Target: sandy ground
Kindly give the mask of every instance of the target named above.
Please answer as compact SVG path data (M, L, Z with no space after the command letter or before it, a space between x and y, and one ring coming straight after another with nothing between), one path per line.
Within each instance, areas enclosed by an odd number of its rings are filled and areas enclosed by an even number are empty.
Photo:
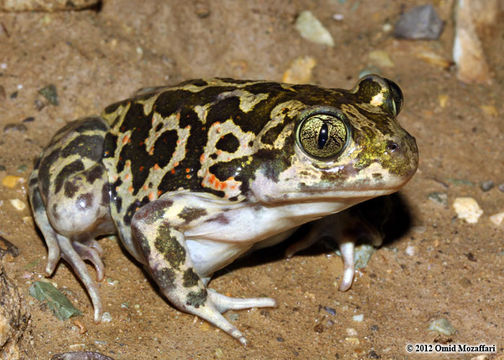
M12 188L0 185L0 234L20 248L20 256L3 260L7 274L17 282L31 312L31 323L20 346L25 359L48 359L55 353L80 350L94 350L117 359L406 359L406 344L491 344L499 349L489 360L503 355L504 313L504 225L495 226L488 217L504 210L504 192L496 186L504 183L504 60L504 23L487 31L483 41L495 79L489 86L465 85L456 80L454 71L422 60L417 54L428 51L450 60L453 37L450 1L436 1L437 9L447 25L439 42L395 40L384 24L394 24L406 2L385 0L365 1L183 1L130 1L106 0L100 10L50 13L0 13L0 179L12 174L26 180ZM105 308L111 315L111 323L93 324L91 304L83 288L64 263L60 263L52 280L84 314L76 319L88 330L82 334L74 320L61 321L28 294L29 285L42 277L47 250L31 219L29 208L17 211L9 200L18 199L26 204L27 183L33 160L52 135L64 122L86 115L99 113L105 105L131 95L137 88L177 82L189 78L221 76L239 78L280 80L294 58L310 55L317 61L311 81L322 86L352 88L362 70L372 68L400 84L407 102L399 120L417 140L421 159L417 176L399 193L410 220L397 238L390 237L374 255L366 268L359 272L351 290L343 293L336 289L342 273L341 259L320 246L285 261L282 247L272 248L223 272L211 283L218 291L238 296L268 295L278 299L279 308L236 312L228 316L246 335L251 344L246 348L206 323L172 308L113 239L102 239L108 278L99 286ZM336 43L333 48L308 42L293 28L296 17L302 10L311 10L331 33ZM452 205L456 197L473 197L485 212L475 225L458 219ZM432 319L447 318L457 331L451 336L427 330ZM57 87L59 106L52 105L37 91L51 83ZM477 354L416 355L412 359L471 359ZM393 63L386 65L370 58L370 52L384 50ZM497 185L486 192L478 184L491 180ZM440 193L445 202L432 201L432 193ZM343 21L333 20L333 14L343 14ZM362 321L356 321L354 315L363 315ZM407 1L408 7L421 1Z

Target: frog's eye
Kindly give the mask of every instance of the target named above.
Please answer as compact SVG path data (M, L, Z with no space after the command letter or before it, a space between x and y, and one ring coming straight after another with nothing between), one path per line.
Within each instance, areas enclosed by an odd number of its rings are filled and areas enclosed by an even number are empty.
M368 103L382 109L394 117L398 115L403 105L403 95L401 89L395 82L377 75L368 75L362 78L361 78L358 84L354 89L361 103Z
M338 113L317 113L313 114L309 114L298 123L296 133L296 140L301 149L308 155L313 158L321 160L328 160L333 159L339 155L345 148L349 135L349 131L345 121L343 115Z

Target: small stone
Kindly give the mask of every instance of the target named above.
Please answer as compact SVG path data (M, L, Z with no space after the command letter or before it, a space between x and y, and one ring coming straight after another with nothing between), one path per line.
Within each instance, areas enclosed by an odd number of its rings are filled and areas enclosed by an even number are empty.
M331 315L335 315L336 314L336 310L333 308L326 306L321 307L328 313Z
M491 222L497 226L499 226L503 223L504 219L504 212L500 212L490 216L489 218Z
M498 185L498 190L502 192L504 192L504 183Z
M365 268L370 260L370 259L376 250L372 245L368 244L364 244L357 246L355 249L354 257L355 261L355 269L360 269Z
M350 336L357 336L358 334L356 330L352 328L347 328L346 331L347 335Z
M448 197L446 193L440 192L432 192L427 195L428 199L439 205L446 206L448 203Z
M364 315L362 314L357 314L359 315L355 315L352 317L353 321L358 322L362 322L364 318Z
M417 40L421 39L432 40L437 40L440 36L442 32L444 23L437 14L433 6L429 4L415 7L402 14L395 26L394 31L394 36L400 38L413 39Z
M430 51L422 51L415 54L416 57L424 61L425 62L443 69L448 69L454 64L453 61L435 53Z
M497 0L473 1L466 1L458 0L457 2L455 17L455 35L453 49L453 58L457 66L457 79L463 82L470 83L489 84L492 79L492 75L484 51L482 43L478 34L478 30L487 30L492 23L496 23L499 12L499 5Z
M9 201L14 208L16 208L16 210L21 211L25 209L26 208L26 204L22 201L18 199L10 199Z
M411 245L409 245L406 249L405 251L408 256L414 256L416 253L416 247Z
M452 324L446 319L445 318L441 318L439 319L433 320L430 324L428 330L433 331L435 331L443 335L449 336L454 335L456 331Z
M59 104L58 96L56 87L54 84L50 84L45 87L39 90L38 92L48 100L50 104L55 105L53 106L58 106Z
M239 314L237 313L232 313L228 315L229 320L233 321L237 321L239 318Z
M106 280L108 284L112 286L116 286L119 282L118 280L115 280L111 278L107 278Z
M2 179L2 185L4 186L12 189L13 188L18 184L22 184L24 182L24 178L18 176L8 175Z
M318 333L322 333L324 330L324 326L320 323L316 325L315 324L314 331Z
M17 132L23 133L27 131L27 129L26 125L22 124L14 124L13 123L5 125L3 130L5 134Z
M346 336L345 341L352 345L356 346L360 344L360 342L358 338L354 337L347 337Z
M28 117L26 118L21 122L26 123L32 122L36 119L34 117Z
M358 76L359 78L359 79L371 74L375 74L379 75L381 74L381 70L377 67L372 65L370 65L360 71Z
M493 181L492 180L488 180L480 183L480 187L483 192L486 192L492 189L495 185Z
M325 45L332 47L334 46L334 41L331 35L328 31L316 17L309 11L303 11L297 18L295 23L295 27L302 37L310 41L318 44Z
M381 356L377 354L374 350L371 350L368 354L368 358L373 359L380 359L381 357Z
M295 59L290 65L283 75L282 81L286 83L299 84L310 83L312 75L312 71L316 64L316 60L312 57L308 56L304 56Z
M453 207L457 215L457 217L464 220L468 223L474 224L477 223L480 217L483 213L483 210L479 206L475 199L468 197L459 197L454 200Z
M102 322L107 323L111 322L112 320L111 314L108 312L103 312L101 320Z
M203 19L209 17L211 14L210 6L209 1L205 0L197 0L195 4L195 13L199 18Z
M493 105L480 105L480 107L484 114L493 117L498 117L499 114L497 108Z
M370 52L368 56L370 61L374 64L380 67L393 67L394 65L393 61L391 60L389 55L386 51L380 50L375 50Z
M40 99L36 99L34 102L35 107L38 111L42 110L45 106L46 104L42 101Z
M448 102L449 96L446 94L442 94L438 96L438 98L439 104L441 108L445 108Z

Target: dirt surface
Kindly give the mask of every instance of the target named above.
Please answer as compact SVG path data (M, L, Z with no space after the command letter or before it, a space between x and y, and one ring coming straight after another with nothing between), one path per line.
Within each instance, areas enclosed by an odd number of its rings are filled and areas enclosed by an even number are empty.
M409 7L421 1L231 1L129 1L107 0L100 9L75 12L0 14L0 180L9 174L25 179L12 188L0 184L0 234L19 248L20 256L3 258L6 273L16 281L29 306L32 321L22 344L26 359L48 359L55 353L80 350L98 351L115 359L366 359L406 359L406 343L496 345L499 354L490 354L490 360L502 356L504 325L504 225L495 226L489 216L504 211L504 171L504 59L504 22L486 32L483 41L494 76L492 85L465 85L456 80L454 71L423 60L417 54L428 51L450 60L453 40L451 1L435 1L436 8L447 25L439 42L395 40L384 24L394 24L405 4ZM35 157L59 127L80 116L99 113L104 106L128 96L141 87L172 83L191 78L218 76L238 78L280 80L294 58L310 55L316 62L311 82L329 87L352 88L362 70L374 69L397 82L403 89L406 104L399 121L417 140L421 158L418 173L400 193L411 222L397 239L390 238L373 256L367 267L358 273L353 287L346 293L336 290L342 274L341 260L320 246L286 261L282 256L285 247L271 248L221 273L211 284L219 291L234 296L275 296L279 305L277 309L241 311L227 315L245 334L251 344L246 348L219 330L168 305L137 264L123 252L114 239L102 239L108 278L99 286L105 311L110 312L111 322L94 324L91 304L83 288L63 262L51 279L84 314L64 323L28 294L29 285L43 276L47 250L32 221L29 208L17 210L9 200L18 199L27 205L27 181ZM294 28L295 17L303 10L312 10L336 40L333 48L308 42ZM458 219L452 205L456 197L473 197L485 212L475 225ZM451 336L427 330L432 319L446 318L457 331ZM50 84L56 85L58 105L52 105L38 91ZM478 354L416 355L411 358L470 359ZM385 51L393 62L387 66L369 58L375 50ZM496 186L484 192L479 183L492 180ZM334 20L333 14L343 14L343 20ZM354 315L363 315L362 321L356 321Z

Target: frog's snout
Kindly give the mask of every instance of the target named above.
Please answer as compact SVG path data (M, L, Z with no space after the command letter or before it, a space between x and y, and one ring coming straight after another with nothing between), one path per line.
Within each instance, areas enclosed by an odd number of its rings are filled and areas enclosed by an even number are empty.
M407 133L399 138L394 139L389 141L386 146L386 151L397 164L401 164L401 171L404 177L408 179L413 176L417 169L419 160L418 149L415 138L408 133Z

